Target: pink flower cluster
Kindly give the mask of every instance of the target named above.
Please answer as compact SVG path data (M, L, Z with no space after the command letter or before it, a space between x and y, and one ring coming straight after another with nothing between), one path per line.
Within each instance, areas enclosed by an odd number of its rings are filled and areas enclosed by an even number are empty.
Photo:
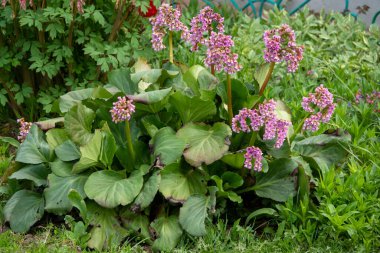
M286 61L287 63L288 72L294 72L298 69L299 63L303 58L303 52L304 46L296 46L296 39L294 31L287 24L283 24L278 28L265 31L263 37L266 49L264 51L264 57L265 61L270 62L277 62Z
M224 70L229 74L235 73L241 69L241 66L237 63L238 55L232 52L231 48L233 47L234 43L231 36L220 33L211 32L211 36L206 43L207 47L206 57L204 61L205 65L209 67L214 66L216 71Z
M263 140L271 140L277 138L274 147L279 149L283 144L287 136L288 129L291 124L291 122L280 119L277 118L275 113L276 103L272 98L271 100L267 101L260 105L258 109L249 109L245 108L239 111L239 114L235 116L232 120L232 130L237 133L241 132L245 132L258 131L264 125L264 131Z
M330 120L336 106L333 102L333 96L328 89L321 85L315 89L315 93L309 93L309 97L303 97L302 106L305 111L312 113L312 115L306 119L303 126L303 130L308 130L314 132L318 130L321 122L326 124Z
M219 33L224 33L224 18L219 14L214 12L211 7L207 6L201 10L200 13L191 20L191 24L190 35L189 40L192 46L192 51L197 51L200 44L205 45L206 41L204 34L210 35L213 30L213 25L214 21L217 25L216 27Z
M171 6L167 4L162 4L158 11L157 16L150 19L152 26L152 46L155 51L159 51L166 48L163 42L163 38L166 34L165 27L170 31L182 31L181 38L188 42L190 34L187 27L180 21L181 13L178 9L175 9Z
M361 100L364 100L367 104L371 105L375 105L376 108L379 103L380 103L380 91L374 91L371 93L366 94L362 94L361 90L360 90L356 93L355 98L355 103L358 104L359 104ZM380 110L377 109L374 111L379 112L380 112Z
M19 0L19 4L21 9L26 10L26 6L27 0ZM6 3L7 5L8 0L2 0L2 6L5 7ZM33 0L29 0L29 5L31 6L35 5L34 4Z
M252 146L246 148L246 152L244 156L245 160L244 163L244 167L248 169L252 169L252 159L255 159L253 167L254 171L258 171L258 172L262 170L262 163L263 155L261 150L257 147Z
M130 120L132 113L135 112L135 105L134 105L132 100L130 100L125 96L123 97L118 97L118 101L113 103L113 107L110 111L112 117L112 121L116 123L118 123L126 120Z
M17 124L18 123L20 124L19 133L18 137L17 137L20 142L23 142L26 138L33 123L29 122L26 122L24 118L21 118L17 120Z

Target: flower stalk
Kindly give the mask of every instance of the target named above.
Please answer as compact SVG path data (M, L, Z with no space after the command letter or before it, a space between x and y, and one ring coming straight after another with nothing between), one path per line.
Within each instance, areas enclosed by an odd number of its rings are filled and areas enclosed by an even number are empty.
M232 101L232 90L231 79L230 74L227 73L227 89L228 105L228 110L229 122L231 125L233 116Z
M261 87L259 93L260 96L262 96L267 85L272 75L274 69L275 63L276 62L271 62L269 68L269 69L266 76L262 86Z
M125 120L125 133L128 147L128 151L130 156L132 160L132 164L134 165L135 161L135 153L133 145L131 136L131 132L129 120Z
M173 45L173 32L171 31L169 31L169 59L170 63L174 63Z

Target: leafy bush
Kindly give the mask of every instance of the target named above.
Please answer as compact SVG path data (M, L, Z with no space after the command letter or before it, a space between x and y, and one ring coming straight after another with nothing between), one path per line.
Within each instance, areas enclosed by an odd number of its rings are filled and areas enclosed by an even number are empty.
M146 21L138 17L137 7L146 12L149 1L137 1L133 4L129 1L123 1L117 6L111 1L95 1L90 4L83 5L85 1L54 1L35 1L33 5L23 6L24 1L20 1L20 5L15 1L11 1L7 5L0 7L0 50L1 57L0 64L0 82L2 86L0 93L0 103L4 111L9 106L15 116L19 118L23 116L35 120L51 113L59 113L56 100L67 91L99 85L111 69L130 66L137 57L151 53L144 35Z
M14 159L21 165L9 178L15 186L9 188L10 195L14 192L4 208L4 214L12 229L17 232L25 232L46 213L61 215L72 214L73 207L79 211L82 221L76 222L74 217L65 216L73 231L72 237L79 243L99 250L118 243L132 233L152 244L154 249L171 251L185 232L199 237L206 233L206 219L210 216L235 210L237 215L245 216L254 211L263 213L267 209L258 209L279 202L283 202L295 196L299 199L308 198L309 182L318 171L326 171L337 163L343 161L347 154L345 148L350 139L348 134L339 129L312 136L301 131L304 121L310 114L306 112L300 117L293 120L295 128L286 128L284 145L275 145L274 140L265 140L265 132L259 131L233 133L230 126L233 114L238 119L242 108L255 108L269 102L261 94L269 81L274 65L262 64L255 75L257 86L247 85L227 75L227 79L222 82L200 65L178 67L172 63L165 63L161 69L153 69L142 61L137 61L133 69L122 68L108 73L108 84L70 92L60 97L58 106L63 118L32 124ZM273 101L275 106L274 117L291 122L293 112L280 100ZM249 157L249 147L254 146L263 153L263 157ZM255 170L246 170L252 160L261 164L262 169L255 166ZM53 128L44 133L39 127L46 129L62 122L64 128Z

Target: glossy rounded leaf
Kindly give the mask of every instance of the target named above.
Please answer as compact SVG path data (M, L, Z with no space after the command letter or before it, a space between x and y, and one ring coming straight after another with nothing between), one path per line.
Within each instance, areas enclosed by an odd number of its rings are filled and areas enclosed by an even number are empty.
M182 155L186 145L184 141L176 136L175 132L169 127L165 127L157 131L153 138L151 142L153 145L153 152L154 156L159 158L159 162L163 165L167 165L177 161Z
M5 220L9 222L11 229L15 232L20 233L24 233L28 231L32 225L42 218L44 211L44 199L42 195L38 193L27 190L20 190L13 195L8 201L4 208L4 214Z
M44 194L46 202L45 210L49 212L61 215L64 214L72 209L72 204L68 197L70 190L76 190L84 199L86 195L85 195L83 187L88 177L87 175L74 175L67 177L60 177L53 174L49 174L48 179L49 187L45 189Z
M161 175L161 182L159 187L159 191L168 199L172 202L182 203L186 201L191 195L196 194L205 194L207 190L206 187L204 177L199 171L191 168L181 168L179 164L175 163L167 166L162 170Z
M182 228L190 234L196 236L201 236L206 234L205 221L207 214L207 210L209 206L210 202L210 198L203 195L194 195L189 197L182 207L180 209L179 220Z
M133 174L128 178L126 178L119 173L114 171L98 171L91 174L86 183L84 187L85 192L88 197L96 201L100 205L107 208L113 208L119 205L126 205L131 203L141 191L143 184L143 178L140 172Z
M80 103L78 103L71 108L66 114L64 118L65 129L69 134L73 142L81 146L87 144L93 136L92 131L92 124L95 118L95 112L89 108Z
M232 133L230 127L223 123L215 123L212 127L208 125L194 124L190 123L182 128L177 132L177 136L181 139L185 141L188 146L184 152L184 156L187 162L193 166L196 167L200 166L204 163L208 165L222 158L224 154L228 151L229 146L229 142L228 138L230 137Z
M182 230L178 221L178 217L174 216L168 217L161 217L155 220L151 225L152 229L157 233L158 237L153 244L153 249L163 251L172 251L177 244L182 234Z

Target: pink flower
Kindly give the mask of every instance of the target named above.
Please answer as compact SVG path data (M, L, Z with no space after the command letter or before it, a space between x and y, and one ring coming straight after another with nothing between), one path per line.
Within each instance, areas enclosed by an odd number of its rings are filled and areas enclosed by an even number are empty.
M264 123L262 118L257 111L258 110L254 110L245 108L241 110L240 110L238 115L235 116L232 120L232 130L237 133L242 132L240 131L244 132L259 131L260 128L263 124Z
M130 120L132 113L135 112L135 107L132 100L130 100L125 96L123 97L118 97L118 101L113 103L113 107L110 111L112 117L112 121L116 123L118 123L126 120Z
M287 136L288 131L289 127L291 124L291 122L283 120L278 120L277 123L276 129L277 137L276 142L274 146L275 148L280 149L283 144Z
M152 46L155 51L159 51L166 48L163 42L163 38L166 34L166 28L170 31L182 31L181 38L188 42L190 36L188 28L180 21L181 13L178 9L175 9L170 5L163 3L159 9L157 16L150 19L152 26Z
M211 36L206 42L207 47L206 58L204 62L206 66L210 67L214 65L216 71L224 70L229 74L237 73L241 68L237 61L238 55L233 53L231 48L234 46L234 43L231 36L220 33L211 32Z
M20 142L23 142L28 134L33 123L29 122L26 122L24 118L21 118L16 121L20 124L19 133L18 137L17 137Z
M299 63L303 58L303 46L297 46L295 42L295 33L287 24L283 24L277 29L268 30L264 32L263 38L265 45L266 49L264 51L264 59L268 62L280 62L285 61L287 62L288 72L295 72L298 68Z
M287 137L287 133L291 122L280 119L278 119L275 112L276 104L275 100L271 99L259 105L259 109L249 109L245 108L239 111L239 113L232 120L232 130L237 133L244 132L259 131L261 127L264 127L264 131L263 140L271 140L276 138L275 148L280 148Z
M191 20L190 37L190 42L192 45L192 51L197 51L200 44L205 45L206 42L204 37L205 33L208 35L213 31L213 23L215 22L217 25L217 29L219 33L224 33L224 18L219 14L214 12L211 7L207 6L202 9L198 15Z
M331 92L321 84L320 86L315 89L315 93L310 93L308 97L303 97L302 106L305 111L312 113L310 117L306 119L303 126L303 130L308 130L314 132L318 130L321 122L326 123L330 120L334 111L336 106L333 102L333 96Z
M252 146L246 148L246 153L244 156L245 160L244 163L244 167L248 169L252 169L252 159L255 159L254 164L254 171L258 171L258 172L262 170L262 162L263 156L262 152L259 148Z

